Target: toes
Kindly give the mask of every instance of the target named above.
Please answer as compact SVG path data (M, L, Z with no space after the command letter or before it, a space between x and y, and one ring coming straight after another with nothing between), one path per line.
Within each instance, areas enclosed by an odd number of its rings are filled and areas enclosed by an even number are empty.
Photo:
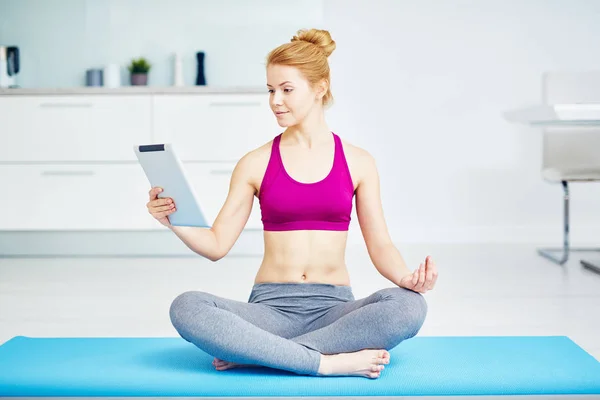
M382 365L374 365L371 367L371 371L374 372L378 372L384 369L385 367Z
M215 367L219 368L228 367L230 366L230 363L225 361L221 361L213 363Z

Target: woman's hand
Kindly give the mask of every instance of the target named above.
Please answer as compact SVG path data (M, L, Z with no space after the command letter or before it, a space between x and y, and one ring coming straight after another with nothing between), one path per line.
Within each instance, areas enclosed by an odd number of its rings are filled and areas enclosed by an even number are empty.
M399 286L420 293L424 293L433 288L436 282L438 274L436 265L433 261L431 256L427 256L425 263L421 263L418 269L416 269L413 273L406 276L401 279Z
M152 187L149 193L149 200L146 206L149 213L164 226L169 227L171 226L168 216L175 212L176 208L173 199L169 198L158 198L158 194L162 192L162 188L156 187Z

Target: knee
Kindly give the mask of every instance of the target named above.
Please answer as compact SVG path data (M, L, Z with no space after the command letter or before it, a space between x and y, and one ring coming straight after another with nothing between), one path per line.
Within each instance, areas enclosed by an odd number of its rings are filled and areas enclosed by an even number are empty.
M181 332L184 327L189 325L193 321L194 317L198 315L201 310L202 305L211 303L210 294L199 291L188 291L179 295L172 301L169 312L171 322L177 331Z
M408 289L397 287L382 290L383 297L392 304L393 314L390 318L391 331L390 334L391 338L396 341L414 337L421 328L425 321L428 309L427 303L423 295Z

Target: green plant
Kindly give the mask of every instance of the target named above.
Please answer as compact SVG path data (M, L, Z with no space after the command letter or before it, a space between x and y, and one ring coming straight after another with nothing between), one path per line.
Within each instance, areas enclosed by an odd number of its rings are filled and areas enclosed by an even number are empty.
M132 59L130 65L129 63L128 70L133 74L143 74L148 73L151 67L151 65L145 58L141 57L137 59Z

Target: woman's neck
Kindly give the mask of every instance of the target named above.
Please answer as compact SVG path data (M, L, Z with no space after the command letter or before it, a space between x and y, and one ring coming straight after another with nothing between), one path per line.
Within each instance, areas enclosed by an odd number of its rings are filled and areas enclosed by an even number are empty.
M323 113L321 112L314 115L308 115L301 123L287 128L282 136L298 145L309 149L322 144L330 142L332 133L325 120Z

